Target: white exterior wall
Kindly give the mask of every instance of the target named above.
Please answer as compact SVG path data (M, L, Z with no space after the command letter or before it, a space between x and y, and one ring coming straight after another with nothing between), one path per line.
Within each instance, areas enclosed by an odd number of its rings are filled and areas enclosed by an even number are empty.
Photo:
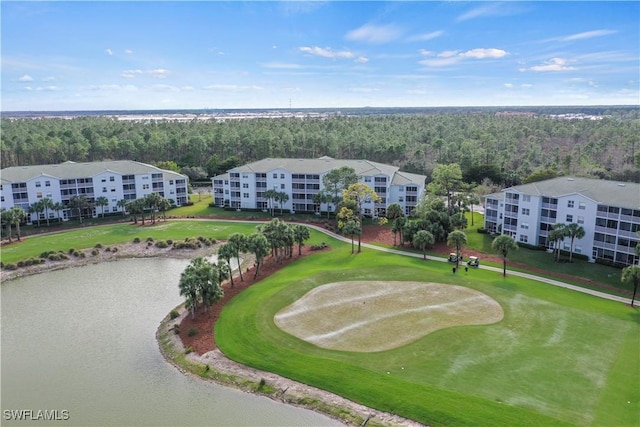
M585 232L585 237L574 240L574 253L578 253L589 257L589 260L593 260L592 251L595 228L595 223L597 207L598 203L580 194L569 195L558 197L558 210L557 223L578 223L578 217L582 217L583 223L578 224L584 228ZM561 249L570 250L570 238L565 238L561 245ZM571 215L571 221L568 220L567 215ZM573 207L570 207L570 201L573 201ZM584 209L580 208L582 202Z
M135 175L134 180L135 178L135 186L136 198L142 198L149 194L153 192L152 188L152 184L151 173L143 174ZM144 187L147 186L147 188Z
M124 198L122 174L110 171L106 171L92 177L93 181L94 199L101 197L106 197L109 203L108 205L104 207L104 212L108 213L117 211L117 201ZM95 211L98 216L103 212L101 207L96 206Z
M537 245L538 243L539 225L540 221L541 198L537 196L526 195L521 193L520 195L518 217L518 225L516 241L520 243L524 243L532 245Z

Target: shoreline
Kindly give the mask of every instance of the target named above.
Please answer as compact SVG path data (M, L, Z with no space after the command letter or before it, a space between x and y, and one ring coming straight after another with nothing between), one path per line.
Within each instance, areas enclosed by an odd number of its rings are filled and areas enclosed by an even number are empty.
M380 411L357 403L330 392L271 373L240 364L228 358L217 348L202 355L192 352L186 354L184 344L173 328L180 323L189 313L182 304L174 309L179 312L179 316L173 319L168 315L161 321L156 333L156 338L161 353L165 360L185 375L189 375L224 386L265 397L278 402L317 412L347 425L396 426L419 427L423 424L392 414Z
M230 360L217 348L200 355L195 352L185 354L184 342L173 330L174 325L179 324L189 313L182 304L175 308L181 313L176 319L170 319L169 312L158 326L155 336L160 352L166 361L184 374L198 377L202 380L269 398L277 402L315 411L347 425L392 426L420 427L424 425L389 413L376 410L346 399L338 395L268 372L255 369ZM0 272L0 282L5 282L32 275L70 268L81 267L87 265L133 258L163 258L190 259L200 256L209 256L216 253L220 243L196 249L157 248L142 241L138 243L117 244L99 249L96 255L91 254L94 248L82 250L84 257L69 256L69 260L55 261L48 260L44 263Z

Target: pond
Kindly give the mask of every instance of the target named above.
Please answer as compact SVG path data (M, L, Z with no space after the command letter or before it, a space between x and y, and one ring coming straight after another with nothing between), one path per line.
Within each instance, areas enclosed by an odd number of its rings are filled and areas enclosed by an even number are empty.
M163 317L182 301L177 286L180 275L189 261L157 258L124 260L50 272L3 283L1 289L1 380L2 425L33 425L38 417L51 417L59 420L49 422L38 420L36 425L81 426L100 425L159 426L188 425L254 425L265 426L342 425L336 421L314 412L282 404L266 398L224 387L182 374L161 356L155 337L156 330ZM30 418L25 421L12 421L19 415Z

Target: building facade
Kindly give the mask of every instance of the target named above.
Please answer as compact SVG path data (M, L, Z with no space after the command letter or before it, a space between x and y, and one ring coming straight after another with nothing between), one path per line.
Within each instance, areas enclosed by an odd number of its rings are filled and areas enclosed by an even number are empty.
M314 203L314 196L324 188L322 177L333 169L346 166L354 169L361 182L366 184L380 196L381 200L376 203L371 202L363 205L364 215L373 217L384 216L389 205L396 202L401 205L405 214L409 213L417 204L425 189L425 176L403 172L397 167L364 160L339 160L328 157L322 157L318 159L278 159L268 158L231 169L226 173L212 178L213 199L216 206L222 207L227 206L237 209L268 210L268 201L264 196L264 192L271 189L288 194L288 200L282 204L283 210L294 213L312 213L333 212L335 208L332 203Z
M575 240L573 252L587 256L591 262L600 259L626 265L638 263L638 258L635 254L635 247L639 244L640 238L637 233L640 229L640 184L619 182L584 178L561 177L552 179L508 188L500 192L485 196L485 227L489 232L510 235L518 242L550 248L554 248L554 242L549 241L548 236L554 225L558 223L577 223L585 229L585 237ZM570 239L566 238L560 243L561 249L570 250Z
M9 209L15 206L20 207L28 213L31 205L45 198L51 199L53 203L62 203L65 208L61 211L50 210L46 213L29 213L29 222L46 219L45 214L51 219L59 218L68 219L78 215L68 207L71 199L75 196L84 196L91 204L91 214L95 216L102 213L102 208L96 209L95 202L98 197L105 197L108 201L108 205L104 207L104 213L122 212L123 207L117 205L120 200L135 200L154 192L178 206L186 204L188 200L188 178L180 174L135 161L121 160L84 163L67 162L60 164L10 167L0 171L0 208Z

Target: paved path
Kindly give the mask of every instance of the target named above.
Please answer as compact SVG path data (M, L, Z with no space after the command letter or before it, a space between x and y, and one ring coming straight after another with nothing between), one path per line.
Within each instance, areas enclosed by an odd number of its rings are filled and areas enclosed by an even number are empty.
M510 270L507 269L508 275L517 276L546 283L552 285L592 295L594 296L619 302L629 305L631 304L631 299L610 294L574 285L556 280L538 276L528 273ZM422 254L382 247L366 243L360 244L367 248L400 255L422 258ZM351 243L350 239L327 230L321 227L309 224L304 224L339 240L349 243ZM497 272L503 274L503 269L496 267L480 265L478 268ZM426 258L433 261L448 262L446 258L431 256L427 255Z

